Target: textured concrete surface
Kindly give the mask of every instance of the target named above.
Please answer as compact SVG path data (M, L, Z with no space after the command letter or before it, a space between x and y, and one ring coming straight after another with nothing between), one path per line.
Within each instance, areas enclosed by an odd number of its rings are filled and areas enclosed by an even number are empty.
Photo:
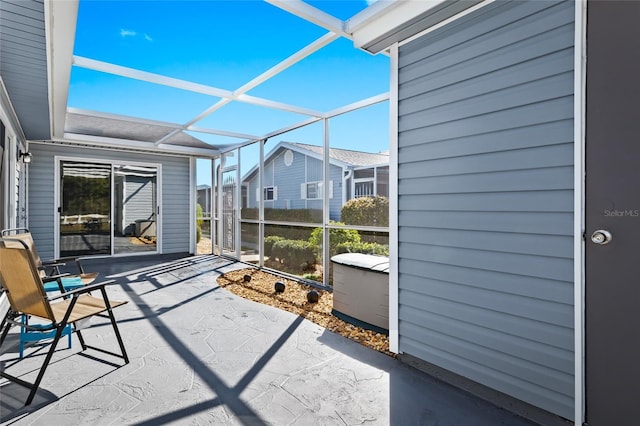
M166 261L139 269L141 262L119 261L92 265L116 281L107 288L111 299L130 301L115 311L131 362L123 366L121 360L92 350L82 353L75 334L72 350L60 343L32 406L21 407L27 393L24 388L3 379L0 383L1 424L35 425L429 425L528 425L532 423L447 385L394 359L359 345L293 314L240 298L217 286L216 278L220 273L244 266L212 255ZM15 329L3 346L0 361L7 372L32 382L43 359L46 346L36 344L28 348L26 358L18 362ZM83 333L88 343L118 350L111 327L102 319L95 319Z

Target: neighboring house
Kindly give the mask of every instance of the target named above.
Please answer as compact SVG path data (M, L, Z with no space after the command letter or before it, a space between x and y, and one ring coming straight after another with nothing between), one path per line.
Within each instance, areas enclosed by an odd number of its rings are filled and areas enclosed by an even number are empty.
M284 209L303 209L318 210L322 209L323 193L323 165L322 160L323 150L321 146L290 142L279 142L265 157L263 193L265 208ZM329 194L330 220L340 221L342 206L349 200L357 197L378 195L389 197L389 153L370 153L359 151L331 148L329 153L330 159L329 175L330 183ZM259 204L258 171L254 166L242 179L243 193L242 206L250 208L257 208Z
M197 202L202 208L204 217L211 217L212 209L212 199L211 186L206 184L202 184L197 186Z

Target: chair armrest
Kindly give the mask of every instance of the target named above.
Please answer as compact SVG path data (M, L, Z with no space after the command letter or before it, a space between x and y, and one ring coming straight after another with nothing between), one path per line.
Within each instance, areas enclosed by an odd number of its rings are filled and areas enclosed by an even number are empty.
M73 256L69 257L65 257L54 260L57 262L75 262L79 271L80 274L84 274L85 272L82 266L81 262L81 258L76 256Z
M61 298L66 298L69 296L73 296L85 293L91 292L91 291L105 287L105 285L115 282L115 280L102 281L104 282L89 285L73 290L62 293L49 298L50 301L55 300Z
M65 266L66 264L64 263L52 261L47 261L49 262L42 262L42 266L39 266L38 269L41 270L45 271L45 275L49 276L52 275L56 275L61 274L60 269L61 266Z
M49 260L45 261L41 261L43 267L58 266L62 266L66 265L66 263L59 260Z
M44 283L58 280L60 278L68 277L72 275L68 273L60 273L62 274L58 274L45 277L42 278L42 282Z
M60 273L62 274L58 274L45 277L41 278L43 285L50 282L55 281L56 281L58 285L58 289L60 292L64 292L65 290L64 286L63 286L61 278L67 277L71 275L67 273ZM45 287L45 292L51 291L52 290L47 290L46 285Z

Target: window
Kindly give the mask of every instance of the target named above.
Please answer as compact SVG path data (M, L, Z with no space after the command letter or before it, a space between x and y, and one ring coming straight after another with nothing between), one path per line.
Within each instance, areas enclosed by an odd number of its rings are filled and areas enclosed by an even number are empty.
M307 183L306 186L306 197L304 198L311 199L315 199L320 198L320 193L321 183L317 182L312 182L314 183Z
M309 182L301 184L301 199L322 199L323 195L323 183L319 181L315 182ZM330 182L329 198L333 198L333 181Z
M264 192L263 199L266 201L273 200L277 200L277 187L276 187L270 186L272 187L266 187L264 188Z
M278 199L278 188L275 186L270 186L268 187L264 187L263 190L263 200L266 201L273 201ZM256 201L259 202L259 188L256 188Z

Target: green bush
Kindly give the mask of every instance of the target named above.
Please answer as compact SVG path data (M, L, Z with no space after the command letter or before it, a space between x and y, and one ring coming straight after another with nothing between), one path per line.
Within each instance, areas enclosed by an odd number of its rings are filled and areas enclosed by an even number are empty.
M204 215L202 206L200 204L196 204L196 221L197 227L201 228L204 222L204 218L203 220Z
M199 243L202 237L202 226L204 222L203 217L204 216L202 207L199 203L197 204L196 205L196 243Z
M321 283L322 281L322 277L323 276L312 273L307 273L302 275L302 278L307 280L319 282Z
M285 240L285 238L278 236L273 235L264 238L264 255L267 256L271 256L273 246L276 242L280 241Z
M338 245L336 249L338 254L345 253L354 253L373 254L378 255L389 256L389 246L381 244L368 242L346 242Z
M351 199L343 205L341 212L341 220L348 225L371 226L376 226L385 227L389 225L389 202L388 198L381 196L376 196L372 197L363 197Z
M285 239L296 240L308 240L310 235L313 228L299 227L295 227L275 225L271 225L265 224L264 228L265 230L265 235L272 236L278 236Z
M276 258L283 264L288 267L298 267L305 269L314 264L315 264L315 257L310 245L309 242L302 240L281 240L274 243L271 252L271 256Z
M347 243L360 243L360 234L355 230L338 228L333 230L333 228L329 230L329 256L331 257L338 253L337 248L340 244ZM319 227L314 229L309 238L309 242L313 249L318 259L322 259L323 228ZM330 224L337 225L344 225L344 223L331 221Z

